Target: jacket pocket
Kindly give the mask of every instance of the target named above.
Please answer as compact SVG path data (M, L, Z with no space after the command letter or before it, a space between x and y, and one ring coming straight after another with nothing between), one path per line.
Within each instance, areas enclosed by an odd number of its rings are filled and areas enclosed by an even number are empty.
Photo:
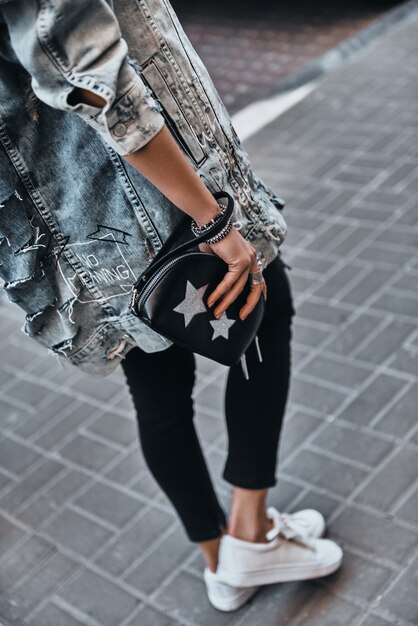
M142 74L143 78L155 95L155 98L159 101L163 108L161 112L165 119L168 127L182 150L188 155L197 166L200 166L207 157L206 153L199 142L195 132L183 112L182 107L185 107L184 94L180 96L183 99L179 102L174 92L175 88L170 86L162 71L158 66L156 61L153 57L142 70ZM168 63L164 71L167 72Z

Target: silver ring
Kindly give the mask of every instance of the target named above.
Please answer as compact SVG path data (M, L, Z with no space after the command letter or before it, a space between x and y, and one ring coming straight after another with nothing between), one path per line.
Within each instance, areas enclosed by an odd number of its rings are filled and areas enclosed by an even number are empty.
M263 274L261 269L255 272L250 272L251 276L251 284L263 284L264 282Z
M263 266L264 264L258 253L256 254L257 264L259 269L258 270L254 272L250 272L251 276L251 284L262 284L265 282L263 276Z

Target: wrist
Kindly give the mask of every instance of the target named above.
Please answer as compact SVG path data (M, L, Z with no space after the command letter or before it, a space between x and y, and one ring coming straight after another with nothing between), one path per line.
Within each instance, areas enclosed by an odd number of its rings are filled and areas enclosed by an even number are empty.
M233 227L233 223L230 219L226 224L217 234L212 237L205 240L205 242L209 245L213 245L217 243L226 237L231 231Z
M219 204L215 200L213 204L206 206L200 210L198 215L192 217L199 227L203 226L215 217L221 212Z
M199 226L193 218L191 224L191 229L196 237L207 237L204 241L210 245L216 243L225 237L226 237L232 228L233 223L230 215L227 221L215 235L208 237L207 233L213 230L214 225L218 223L223 217L228 206L222 202L223 203L218 203L218 211L213 218Z

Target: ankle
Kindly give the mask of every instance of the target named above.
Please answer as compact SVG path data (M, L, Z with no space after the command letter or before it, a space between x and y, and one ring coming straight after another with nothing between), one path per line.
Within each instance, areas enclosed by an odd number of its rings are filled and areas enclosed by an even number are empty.
M227 533L236 538L255 543L267 543L266 533L272 528L272 520L266 516L259 520L258 520L251 524L246 520L232 520L228 526Z
M202 551L207 566L211 572L216 573L218 563L218 559L220 542L222 537L227 531L225 527L221 525L221 535L215 539L202 542L199 543L199 546Z
M253 543L267 543L268 541L265 533L261 532L252 531L235 529L231 529L228 533L232 537L245 541Z

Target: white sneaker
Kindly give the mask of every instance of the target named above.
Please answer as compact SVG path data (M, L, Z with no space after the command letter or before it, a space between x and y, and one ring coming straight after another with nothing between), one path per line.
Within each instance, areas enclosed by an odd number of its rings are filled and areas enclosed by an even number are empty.
M245 587L297 580L303 580L325 576L333 572L342 564L342 550L334 541L308 536L305 531L301 530L300 524L293 523L292 516L284 516L277 517L277 524L267 533L268 543L255 543L236 538L227 534L223 536L220 545L217 573L219 580L233 586Z
M273 520L273 525L266 537L272 540L278 533L284 533L315 538L323 536L325 529L325 520L321 513L313 509L304 509L291 514L278 512L274 507L268 507L266 511L268 517ZM207 566L204 571L204 576L208 597L212 605L219 610L226 611L236 610L246 603L256 592L261 584L241 586L229 583L220 578L218 565L217 573L212 572ZM226 537L233 539L230 535L224 535L221 541L221 547ZM269 544L251 544L255 545L271 545ZM225 567L223 562L223 570L225 573ZM242 542L249 545L249 542Z
M232 586L219 580L218 574L205 567L203 574L209 601L215 608L221 611L232 611L236 610L245 604L257 591L260 588L259 585L255 586L244 587Z

